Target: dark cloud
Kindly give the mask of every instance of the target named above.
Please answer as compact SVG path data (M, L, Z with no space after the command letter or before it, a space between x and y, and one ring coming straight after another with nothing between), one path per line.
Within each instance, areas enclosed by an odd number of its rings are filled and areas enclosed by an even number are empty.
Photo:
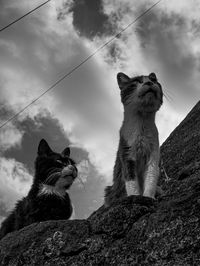
M194 36L196 37L200 37L200 26L199 21L198 21L194 19L192 19L191 24L191 30Z
M112 43L108 46L107 51L107 55L109 56L105 57L105 61L108 63L112 65L113 64L120 62L121 58L122 60L123 51L122 49L117 42L118 41L116 41Z
M73 23L74 27L78 33L82 36L92 39L96 36L109 35L113 33L113 27L109 20L109 17L104 13L103 8L103 1L101 0L73 0L70 5L67 2L64 6L63 10L60 10L58 17L59 19L63 18L64 13L65 14L67 8L67 13L73 12L72 13L73 19Z
M28 169L31 174L34 175L34 163L37 152L38 144L41 138L45 138L48 142L52 149L56 151L61 151L67 146L71 144L58 120L50 115L50 113L46 112L46 115L38 115L34 120L27 118L21 122L16 122L15 124L20 130L24 132L20 148L19 146L13 147L4 152L2 155L7 158L13 158L17 161L23 163ZM82 181L84 181L84 188L78 179L70 190L70 194L75 208L76 218L85 218L87 217L102 204L104 187L105 186L103 177L101 177L93 164L89 162L88 156L88 152L83 149L76 147L71 147L71 156L78 162L85 160L88 162L88 170L86 174L86 179ZM0 216L6 217L8 213L7 212L6 204L3 200L2 203L0 197ZM82 173L79 173L81 179Z
M16 125L20 130L24 132L21 144L21 146L12 147L4 152L3 155L7 158L13 158L17 161L23 163L29 170L34 175L34 162L37 154L37 150L39 142L42 138L46 139L52 149L58 152L60 152L65 148L71 144L64 131L61 125L57 119L52 117L47 111L46 114L36 116L35 120L28 118L21 122L17 122ZM71 148L72 153L72 157L79 162L82 160L88 159L88 155L86 151L79 148Z
M195 80L195 74L197 73L198 65L198 57L190 46L190 39L187 34L188 25L188 21L179 15L174 13L168 15L154 10L142 18L137 25L137 32L141 45L146 63L149 69L158 73L168 88L172 91L179 94L180 98L175 100L182 100L187 98L187 104L194 104L197 98L199 93L196 86L197 80Z
M7 104L4 104L1 100L0 98L0 120L5 121L10 117L14 115L12 111L5 105Z

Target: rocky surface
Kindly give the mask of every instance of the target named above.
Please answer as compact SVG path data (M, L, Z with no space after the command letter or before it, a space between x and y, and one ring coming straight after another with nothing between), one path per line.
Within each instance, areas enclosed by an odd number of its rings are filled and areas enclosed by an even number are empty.
M0 243L0 265L24 265L42 265L49 266L70 265L74 266L79 265L130 265L179 266L200 265L200 101L179 126L174 131L162 146L161 151L164 168L170 178L168 180L162 172L160 184L165 193L155 201L148 198L137 196L132 196L117 201L109 208L102 207L95 212L86 220L58 221L51 221L34 224L7 235Z

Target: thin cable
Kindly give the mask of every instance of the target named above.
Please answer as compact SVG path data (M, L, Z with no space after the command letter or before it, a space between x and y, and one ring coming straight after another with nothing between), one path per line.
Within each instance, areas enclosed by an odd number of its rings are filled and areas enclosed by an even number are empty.
M9 27L22 19L32 13L36 10L43 6L52 0L49 0L45 2L38 6L22 16L12 22L0 29L0 33L1 32Z
M12 120L19 116L20 114L26 110L26 109L37 101L47 93L55 87L63 80L70 75L84 64L89 60L97 53L106 46L111 43L114 39L118 37L126 30L143 16L147 13L162 1L163 0L160 0L154 4L140 15L133 21L130 23L123 29L113 37L98 48L90 55L87 57L79 64L66 74L62 77L56 81L56 82L40 95L32 101L17 113L11 117L0 126L0 130L3 127Z

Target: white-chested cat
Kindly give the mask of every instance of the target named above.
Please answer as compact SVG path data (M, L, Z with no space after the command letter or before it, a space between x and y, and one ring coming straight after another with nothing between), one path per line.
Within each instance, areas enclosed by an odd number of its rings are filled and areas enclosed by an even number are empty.
M105 188L105 205L108 206L118 198L131 195L140 195L152 198L156 197L155 196L159 172L160 150L159 146L158 131L155 122L155 116L163 102L163 95L162 88L156 76L153 72L147 76L139 76L131 78L123 73L117 73L117 79L121 94L121 98L124 108L124 119L120 131L120 137L118 150L113 175L113 185Z
M62 153L55 152L51 149L46 141L43 139L39 142L38 151L35 163L35 177L34 175L33 183L27 196L20 200L16 205L14 209L10 214L3 222L0 229L0 239L10 232L13 232L33 223L50 220L65 220L69 219L73 211L71 201L67 191L71 186L77 176L78 172L75 162L70 156L70 148L68 147L64 149Z

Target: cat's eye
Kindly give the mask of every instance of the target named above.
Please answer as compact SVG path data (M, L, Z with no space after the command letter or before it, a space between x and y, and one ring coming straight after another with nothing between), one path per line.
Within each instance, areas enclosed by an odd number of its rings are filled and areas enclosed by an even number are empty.
M63 162L62 161L58 159L58 160L55 161L58 162L58 163L63 165Z
M127 87L131 89L132 89L136 88L135 84L131 84Z
M133 81L135 82L142 83L143 82L142 79L138 78L137 78Z

